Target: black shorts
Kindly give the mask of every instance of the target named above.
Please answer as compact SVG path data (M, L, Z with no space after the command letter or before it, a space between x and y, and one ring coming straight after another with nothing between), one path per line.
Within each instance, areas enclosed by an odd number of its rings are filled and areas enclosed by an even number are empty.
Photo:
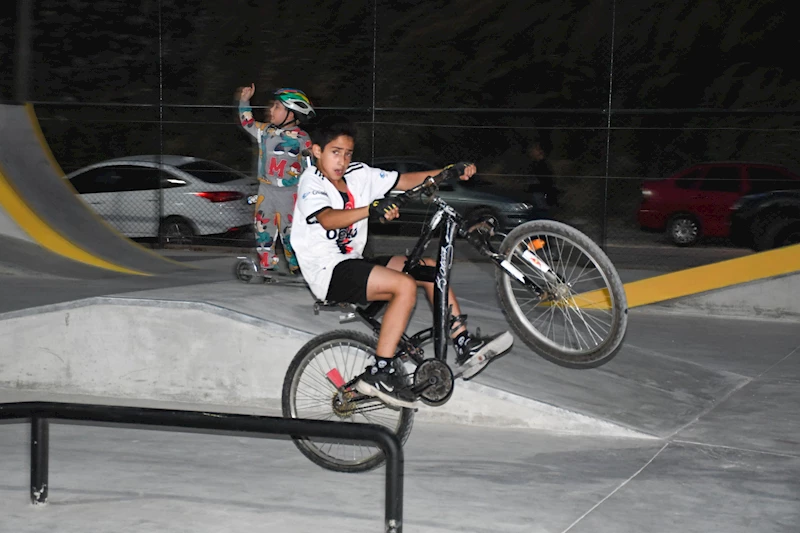
M378 256L378 257L359 259L350 259L341 262L334 268L326 297L328 301L352 303L362 305L369 303L367 299L367 286L370 273L375 265L386 266L393 256Z

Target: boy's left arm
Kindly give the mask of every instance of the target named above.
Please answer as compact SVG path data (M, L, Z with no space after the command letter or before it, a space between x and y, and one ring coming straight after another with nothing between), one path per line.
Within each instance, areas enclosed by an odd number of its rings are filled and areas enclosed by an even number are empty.
M427 177L437 175L443 171L444 169L435 170L412 172L400 174L396 188L398 190L404 191L410 189L423 182ZM468 180L477 172L477 168L475 164L470 163L466 167L463 173L460 177L461 180Z

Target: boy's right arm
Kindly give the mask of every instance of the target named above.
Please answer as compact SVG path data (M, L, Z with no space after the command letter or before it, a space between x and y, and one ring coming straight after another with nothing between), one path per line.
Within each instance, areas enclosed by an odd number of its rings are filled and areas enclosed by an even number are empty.
M316 220L327 230L338 229L347 227L365 218L369 217L375 220L380 219L385 222L398 218L400 215L400 204L397 198L391 196L375 200L367 206L359 208L343 210L329 208L316 214Z
M318 213L316 216L317 221L321 224L324 229L329 230L345 228L369 216L369 206L352 209L338 209L328 208Z
M253 95L255 91L254 83L247 87L240 87L237 91L235 97L239 100L238 112L240 125L250 134L258 140L259 131L264 130L264 124L254 120L250 103L250 99Z
M296 203L295 216L302 216L308 224L318 223L325 230L334 230L348 227L357 222L369 217L372 211L379 210L387 220L391 220L399 215L398 208L387 205L392 201L388 199L377 200L369 205L352 209L334 209L326 191L313 180L301 179Z

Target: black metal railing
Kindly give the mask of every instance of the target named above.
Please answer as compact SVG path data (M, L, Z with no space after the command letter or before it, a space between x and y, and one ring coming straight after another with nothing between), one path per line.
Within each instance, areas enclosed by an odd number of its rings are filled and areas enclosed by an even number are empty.
M296 437L315 437L370 442L376 444L386 455L385 496L385 532L390 533L402 533L403 473L403 449L398 437L386 428L371 424L344 424L338 422L210 412L185 411L148 408L49 402L20 402L0 404L0 420L17 419L31 419L31 482L30 491L32 504L46 503L48 495L49 432L49 419L55 419L171 427L191 428L199 430L241 432L265 435L286 435Z

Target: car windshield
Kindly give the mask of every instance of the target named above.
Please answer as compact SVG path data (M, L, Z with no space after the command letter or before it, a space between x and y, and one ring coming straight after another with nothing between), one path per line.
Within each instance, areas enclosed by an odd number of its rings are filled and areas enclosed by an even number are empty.
M223 183L240 179L247 179L247 176L221 164L211 161L200 160L183 164L177 167L181 170L190 174L207 183Z

